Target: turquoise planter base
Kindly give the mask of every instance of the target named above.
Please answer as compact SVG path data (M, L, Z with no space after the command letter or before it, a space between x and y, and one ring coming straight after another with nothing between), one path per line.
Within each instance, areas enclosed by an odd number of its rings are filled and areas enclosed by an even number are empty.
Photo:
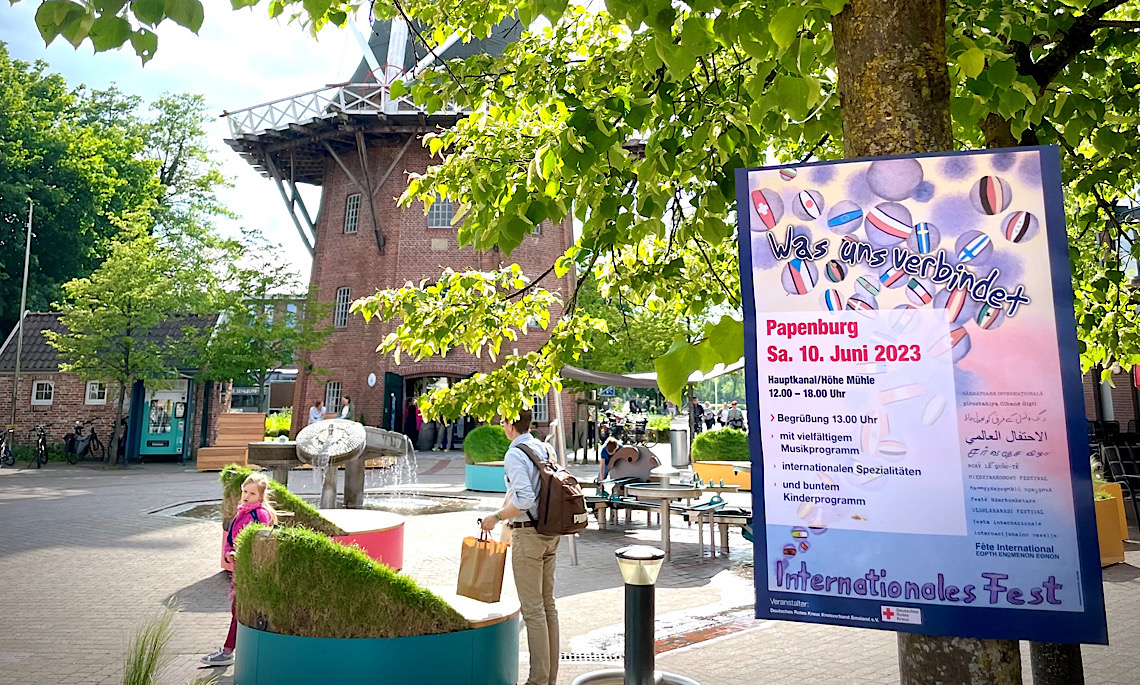
M482 492L506 493L505 477L505 468L501 465L465 464L465 486L467 490Z
M447 634L394 638L360 638L350 639L303 637L275 634L238 625L234 681L236 685L312 685L320 683L334 683L340 685L515 685L518 681L519 617L488 626Z

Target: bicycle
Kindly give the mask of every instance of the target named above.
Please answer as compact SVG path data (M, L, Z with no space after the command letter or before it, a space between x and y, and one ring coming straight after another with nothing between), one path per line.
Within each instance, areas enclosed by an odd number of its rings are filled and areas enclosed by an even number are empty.
M68 463L74 465L81 459L91 456L97 461L103 461L106 453L105 448L98 436L94 425L95 419L89 419L85 421L75 421L73 432L68 434L64 437L64 450ZM84 426L91 426L88 433L83 432Z
M0 438L0 466L13 466L15 463L15 458L11 448L14 443L14 429L9 427Z
M37 436L34 455L29 465L34 463L36 469L40 468L48 462L48 457L46 429L47 424L40 424L36 426Z
M656 437L656 431L648 431L648 419L639 419L634 422L634 427L630 436L632 444L645 446L651 448L658 444Z

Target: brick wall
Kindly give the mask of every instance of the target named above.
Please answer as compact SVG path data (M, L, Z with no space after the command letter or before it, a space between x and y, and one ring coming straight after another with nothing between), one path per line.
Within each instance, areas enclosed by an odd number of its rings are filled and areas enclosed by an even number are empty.
M39 424L49 424L47 431L50 443L62 444L63 436L71 431L76 420L96 419L95 427L102 441L108 445L117 405L118 387L108 383L106 404L86 404L86 382L74 374L62 373L20 373L16 404L16 436L19 444L29 444L35 438L35 426ZM12 374L0 375L0 404L2 420L0 424L7 425L11 417ZM38 380L53 382L52 405L31 405L33 384ZM126 402L129 402L130 389L126 388Z
M1132 375L1125 373L1113 375L1113 384L1116 386L1111 389L1111 405L1113 412L1113 420L1118 421L1122 430L1126 430L1128 422L1138 419L1133 394ZM1087 420L1107 420L1107 411L1103 415L1097 416L1096 393L1100 392L1099 385L1099 375L1095 372L1085 373L1082 379L1085 400L1086 416Z
M86 382L75 374L58 373L21 373L17 396L16 433L18 444L28 444L34 440L36 424L49 424L47 431L51 444L62 444L63 436L71 431L76 420L96 419L94 426L101 440L108 446L117 408L118 389L116 384L108 383L106 404L86 404ZM0 425L8 425L11 408L12 374L2 374L0 378L0 404L3 410L0 414ZM195 412L188 427L188 438L193 449L197 448L201 422L202 384L196 384L195 401ZM51 405L31 405L32 384L38 379L53 382L53 396ZM216 384L208 426L209 445L216 441L217 419L219 414L229 409L228 392L224 401L218 402ZM124 400L124 417L129 413L130 389L128 385Z
M316 226L317 243L311 276L321 302L335 303L337 289L350 286L352 300L386 289L437 278L446 267L455 270L491 270L517 262L531 278L545 271L572 241L572 225L569 219L557 225L545 221L538 235L529 236L507 259L499 251L478 252L470 247L459 249L455 228L428 228L422 204L400 209L395 202L406 186L406 173L426 171L430 156L414 141L398 164L404 173L392 173L374 197L375 224L366 198L360 202L357 233L343 233L347 197L360 191L335 161L329 159ZM493 369L495 365L485 357L479 359L461 350L419 362L404 359L398 366L391 357L377 354L376 347L393 326L373 321L367 325L360 316L350 316L346 327L335 329L323 349L312 352L301 364L294 395L294 433L305 425L312 401L324 398L326 380L340 381L342 395L351 397L358 415L363 414L370 425L379 425L384 411L384 374L390 371L406 378L441 376L458 378ZM391 145L371 147L368 156L372 179L390 166L405 140L394 140ZM539 348L549 336L542 329L533 329L502 352L524 354ZM544 287L561 293L565 301L573 288L572 273L558 280L550 273L543 282ZM377 224L386 241L383 253L378 250L375 231ZM361 178L355 155L348 167ZM368 374L376 374L376 385L368 387ZM552 312L552 321L561 314L560 308ZM321 376L311 370L324 370Z

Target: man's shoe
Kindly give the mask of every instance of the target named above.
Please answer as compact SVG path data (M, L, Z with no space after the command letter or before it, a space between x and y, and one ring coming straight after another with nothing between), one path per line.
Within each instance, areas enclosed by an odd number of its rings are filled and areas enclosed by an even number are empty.
M222 667L232 665L235 661L233 652L228 652L223 648L219 648L217 651L202 658L200 662L212 667Z

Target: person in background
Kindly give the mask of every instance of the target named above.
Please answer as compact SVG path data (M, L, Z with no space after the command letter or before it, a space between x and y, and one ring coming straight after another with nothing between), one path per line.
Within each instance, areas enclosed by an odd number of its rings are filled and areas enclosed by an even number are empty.
M415 398L409 398L406 404L403 425L403 433L408 436L414 446L418 441L421 418Z
M738 407L737 401L732 401L728 414L728 426L740 430L745 430L745 422L743 412Z
M312 423L323 420L324 410L323 402L318 399L313 404L309 411L308 423Z
M451 451L454 424L439 419L436 423L437 427L436 444L433 446L432 451Z
M609 437L604 443L600 452L599 467L599 475L598 480L599 482L607 478L610 468L610 460L614 453L622 446L619 440L615 437Z
M722 428L728 426L729 404L728 402L724 402L720 410L718 420Z
M698 434L702 432L704 423L703 418L704 409L696 397L693 397L691 403L691 416L694 433Z
M348 396L344 396L341 400L341 407L337 418L355 421L355 413L353 404Z
M704 417L706 430L713 430L716 421L717 414L714 408L710 405L706 403L703 414Z

